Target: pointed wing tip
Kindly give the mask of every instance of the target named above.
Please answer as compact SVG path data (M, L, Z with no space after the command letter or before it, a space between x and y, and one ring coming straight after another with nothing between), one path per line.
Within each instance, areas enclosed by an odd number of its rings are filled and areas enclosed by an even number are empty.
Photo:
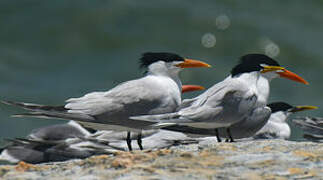
M156 128L162 128L174 125L176 125L176 123L164 123L160 122L162 123L158 123L151 125L151 127Z
M24 117L33 116L33 114L29 113L23 113L19 114L14 114L9 117L16 118L20 118Z
M16 118L20 118L25 116L22 114L14 114L9 117Z
M15 103L13 101L5 100L0 100L1 103L8 105L13 105Z

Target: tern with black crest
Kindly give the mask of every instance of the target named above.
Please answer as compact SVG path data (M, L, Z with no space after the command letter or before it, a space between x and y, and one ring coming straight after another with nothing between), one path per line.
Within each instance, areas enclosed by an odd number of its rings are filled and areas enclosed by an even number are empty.
M283 102L275 102L267 105L271 110L271 114L268 118L264 118L261 114L257 115L254 114L235 124L230 127L231 132L234 139L248 138L252 137L256 139L272 139L276 138L281 139L288 139L291 134L291 130L287 122L288 117L292 114L302 111L315 109L318 107L314 106L303 105L301 106L293 106L287 103ZM219 133L221 137L225 137L225 129L219 128Z
M248 55L242 56L238 64L232 69L231 73L227 78L213 86L197 97L192 99L184 100L178 112L158 115L151 115L132 117L133 120L155 122L155 124L150 128L159 128L172 129L172 126L176 126L178 131L179 130L178 126L186 126L190 128L209 129L214 129L214 132L218 139L218 141L222 141L219 136L218 128L226 128L226 133L228 138L233 141L229 127L234 124L239 122L253 114L261 114L264 118L268 118L270 116L271 112L270 108L266 106L268 97L270 92L270 81L275 78L282 77L295 81L308 84L304 79L294 73L279 65L279 63L273 59L263 54L246 54ZM182 132L186 132L184 127Z
M140 122L129 119L130 116L147 115L169 113L173 112L177 109L181 102L181 81L178 75L183 68L206 67L210 67L210 65L201 61L186 59L174 53L159 53L151 52L144 53L140 60L141 67L147 69L146 75L139 79L129 81L122 83L108 91L104 92L93 92L85 95L79 98L71 98L67 100L65 105L61 106L51 106L18 102L7 101L3 101L4 103L21 107L30 111L18 116L30 116L42 118L57 118L70 120L74 120L85 126L103 130L107 130L128 131L128 136L127 141L129 150L132 150L131 146L130 131L140 131L145 127L152 123L144 122ZM140 149L142 149L140 133L137 140Z

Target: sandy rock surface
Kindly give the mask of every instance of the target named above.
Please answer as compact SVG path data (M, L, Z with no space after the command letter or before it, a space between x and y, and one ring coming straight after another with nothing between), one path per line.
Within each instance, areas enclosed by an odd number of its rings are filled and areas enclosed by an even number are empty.
M96 156L83 160L73 160L65 162L51 163L36 165L27 164L22 162L17 165L6 165L0 166L0 179L75 179L84 180L107 179L215 179L219 178L232 179L319 179L323 179L323 143L301 142L294 142L282 140L253 141L230 143L216 143L214 139L210 139L199 144L182 145L168 149L152 151L118 152L114 155L109 155Z

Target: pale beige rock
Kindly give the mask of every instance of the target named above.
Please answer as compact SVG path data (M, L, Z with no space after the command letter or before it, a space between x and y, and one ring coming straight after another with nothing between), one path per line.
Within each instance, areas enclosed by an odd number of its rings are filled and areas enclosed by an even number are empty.
M117 152L113 155L108 156L106 155L93 157L83 160L74 160L66 162L32 165L24 163L20 163L17 165L6 165L0 166L0 179L123 179L215 179L219 178L234 179L293 179L297 178L308 179L320 179L323 175L323 144L308 142L294 142L282 140L269 140L267 141L249 141L233 143L216 143L216 141L200 144L183 145L166 149L154 151Z

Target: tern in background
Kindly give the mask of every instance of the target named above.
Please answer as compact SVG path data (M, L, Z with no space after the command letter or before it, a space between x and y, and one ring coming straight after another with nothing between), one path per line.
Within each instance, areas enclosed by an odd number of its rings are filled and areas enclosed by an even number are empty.
M12 142L11 143L0 149L0 160L9 162L13 163L17 163L20 161L24 161L28 163L40 163L54 161L62 161L74 158L84 158L99 152L93 152L89 150L86 146L91 143L85 141L84 138L89 138L93 136L93 134L74 121L69 122L64 124L52 125L35 129L24 139L19 138L12 140L8 140Z
M231 126L230 128L232 133L233 138L237 139L251 137L251 136L255 139L268 139L268 138L272 139L276 138L283 139L289 139L291 132L291 130L287 122L288 117L292 114L298 112L307 110L318 109L314 106L292 106L286 103L282 102L276 102L267 105L271 110L271 114L268 120L264 119L247 119ZM220 131L220 135L222 135L221 133Z
M34 164L48 162L64 161L71 159L81 159L89 157L93 155L108 154L114 153L117 151L127 151L127 145L125 141L128 132L102 131L90 132L74 121L70 121L69 123L47 126L32 130L32 132L25 138L20 138L9 140L11 143L0 149L0 160L12 163L17 163L21 161ZM170 148L168 147L184 144L192 144L197 143L202 140L191 139L182 133L164 130L142 130L142 140L146 149L155 150L153 149ZM137 139L139 133L135 132L131 134L131 139ZM135 144L133 147L134 150L138 150L141 148Z
M178 76L179 72L184 68L205 67L210 67L210 65L200 61L189 59L185 59L177 54L169 53L144 53L140 60L141 67L148 69L146 75L142 78L122 83L108 91L104 92L94 92L87 94L82 97L68 99L66 104L62 106L51 106L8 101L3 101L4 103L21 107L31 111L17 116L30 116L44 118L57 118L77 121L83 125L96 129L111 130L128 131L128 136L127 141L129 150L132 150L131 146L130 131L141 131L141 129L151 123L145 122L140 123L136 121L129 119L130 116L147 115L175 112L181 102L181 82ZM137 141L142 150L141 137L139 133Z
M221 140L217 129L222 127L226 128L226 132L231 142L233 141L230 130L230 126L241 121L249 116L253 113L262 114L266 118L268 118L271 112L270 108L266 106L270 90L269 85L270 81L275 78L282 77L306 84L308 84L304 79L282 67L274 59L262 54L247 54L249 55L242 56L240 62L232 69L231 74L226 79L221 82L216 84L200 95L195 98L183 101L181 108L177 111L178 112L158 115L151 115L132 117L130 118L140 121L144 120L145 121L154 122L157 124L152 125L152 128L162 128L171 129L171 126L186 126L195 128L210 129L215 129L215 134L219 142Z
M287 122L288 117L292 114L298 112L308 110L318 109L317 108L316 106L310 106L306 105L300 106L292 106L286 103L282 102L276 102L268 105L271 109L271 113L270 117L263 127L258 131L256 131L255 135L252 137L255 139L272 139L276 138L281 139L287 139L289 138L291 134L291 130ZM232 132L236 130L237 132L245 128L244 124L243 124L237 123L237 126L233 127L231 128ZM257 125L255 124L255 126L247 128L251 131L253 131L253 127L257 127ZM258 123L262 124L262 122L257 121L256 123ZM241 126L240 128L238 125L240 124Z
M296 118L291 121L304 131L304 133L303 137L308 140L316 142L323 142L323 118L321 117L306 117L302 118Z
M254 113L243 120L231 126L230 127L232 138L237 139L248 138L253 136L254 139L274 138L289 139L291 131L289 126L287 122L287 118L292 114L301 111L316 109L318 108L315 106L306 106L308 105L300 106L292 106L286 103L282 102L277 102L266 105L271 109L271 115L266 114L262 115L261 113ZM188 134L193 137L199 137L210 136L214 134L214 131L211 129L199 129L180 126L170 128L170 130L179 131ZM226 138L226 128L219 128L218 131L220 137Z

